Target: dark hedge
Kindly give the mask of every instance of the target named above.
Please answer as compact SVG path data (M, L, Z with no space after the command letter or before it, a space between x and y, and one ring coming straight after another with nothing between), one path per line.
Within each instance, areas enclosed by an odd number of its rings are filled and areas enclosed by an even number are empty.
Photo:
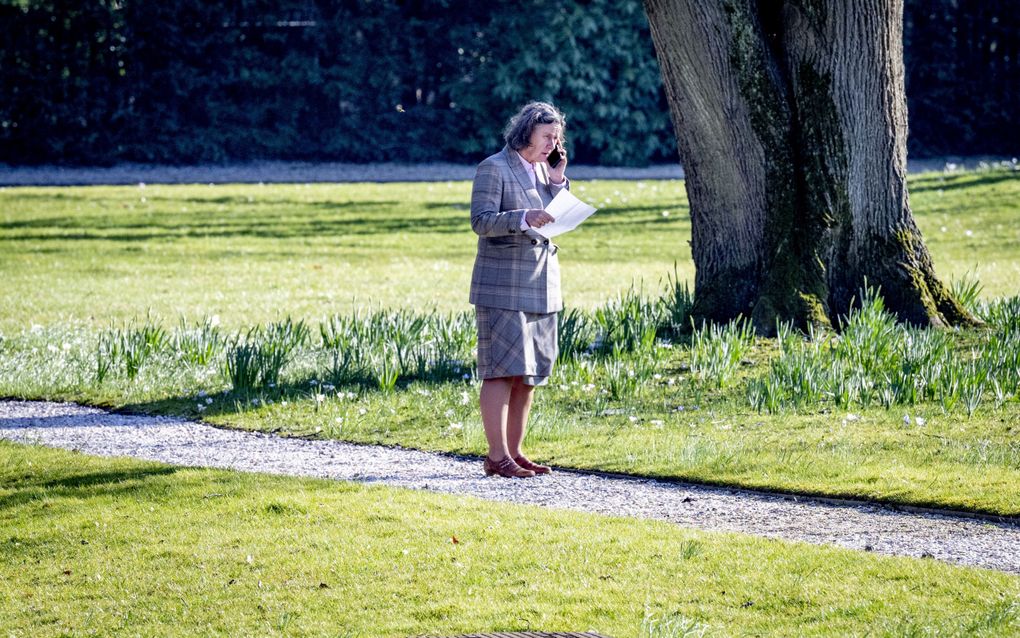
M6 36L0 51L0 162L11 164L55 163L104 165L124 161L182 163L255 160L430 161L476 162L499 146L501 126L517 107L529 99L551 99L567 113L569 145L575 161L626 166L676 161L675 143L646 21L639 0L476 2L465 0L406 1L240 0L219 3L197 0L40 0L2 1L0 23ZM1006 1L933 0L907 2L905 42L912 154L1016 153L1020 139L1010 113L1020 77L1017 61L1018 17Z

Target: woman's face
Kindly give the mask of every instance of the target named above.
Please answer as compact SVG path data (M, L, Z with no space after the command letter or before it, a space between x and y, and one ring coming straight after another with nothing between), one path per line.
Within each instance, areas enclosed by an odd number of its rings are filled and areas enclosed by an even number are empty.
M539 124L533 131L527 148L522 150L521 154L527 160L531 162L545 161L546 157L551 153L560 137L561 128L559 124Z

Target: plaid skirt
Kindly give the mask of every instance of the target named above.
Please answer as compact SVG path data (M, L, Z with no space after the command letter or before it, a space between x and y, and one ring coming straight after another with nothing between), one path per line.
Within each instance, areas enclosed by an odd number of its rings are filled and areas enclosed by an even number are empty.
M480 306L475 306L478 335L478 376L483 379L522 376L525 384L534 386L546 384L558 354L557 313L533 313Z

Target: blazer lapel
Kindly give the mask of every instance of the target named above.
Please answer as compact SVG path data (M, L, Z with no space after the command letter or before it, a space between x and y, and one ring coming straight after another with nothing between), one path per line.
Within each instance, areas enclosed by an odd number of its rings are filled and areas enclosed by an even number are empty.
M524 167L518 153L507 145L504 148L504 156L513 174L531 202L532 208L544 208L544 204L536 188L532 185L530 177L527 171Z
M552 201L552 193L550 185L550 180L547 165L543 162L535 165L537 182L540 186L539 190L539 194L544 204L543 208Z

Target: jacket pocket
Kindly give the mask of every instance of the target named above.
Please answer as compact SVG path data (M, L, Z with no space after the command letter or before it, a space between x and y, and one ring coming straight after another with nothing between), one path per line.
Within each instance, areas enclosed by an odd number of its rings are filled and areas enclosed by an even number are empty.
M519 244L515 239L508 237L495 237L493 238L488 238L487 241L490 246L497 248L511 248Z

